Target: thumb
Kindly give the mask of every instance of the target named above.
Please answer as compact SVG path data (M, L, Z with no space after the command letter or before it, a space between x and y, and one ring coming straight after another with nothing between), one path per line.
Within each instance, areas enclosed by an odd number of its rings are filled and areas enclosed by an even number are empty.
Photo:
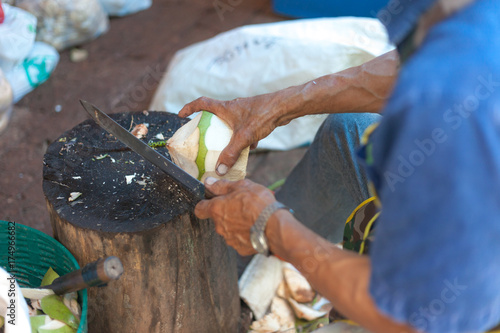
M238 138L237 136L233 135L229 143L226 147L221 153L217 162L216 171L219 176L224 176L228 172L230 168L232 168L238 159L243 149L244 149L249 145L245 141Z
M216 197L225 195L234 191L235 189L235 182L230 181L226 180L219 180L213 177L208 177L205 181L205 185L207 189L209 189Z
M200 219L206 219L211 218L210 206L211 204L209 200L201 200L195 207L194 214Z

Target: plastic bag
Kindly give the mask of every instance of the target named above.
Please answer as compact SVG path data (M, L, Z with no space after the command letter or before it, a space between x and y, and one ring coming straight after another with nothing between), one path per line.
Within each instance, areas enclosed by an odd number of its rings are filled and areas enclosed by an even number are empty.
M4 12L4 22L0 24L0 68L5 71L11 70L15 66L23 61L25 57L29 54L35 41L37 18L31 14L21 9L5 4L0 4Z
M5 321L4 333L22 333L31 332L29 313L27 304L20 290L20 287L13 274L6 271L2 268L0 268L0 316L4 317Z
M163 110L176 113L187 103L201 96L205 96L225 100L272 92L294 85L302 84L315 78L361 64L394 48L388 42L385 30L378 20L367 18L349 18L312 19L246 26L226 32L177 52L169 65L168 71L163 78L150 106L150 110ZM317 115L303 117L294 120L285 126L277 128L273 133L259 143L259 148L281 150L291 149L311 142L318 128L326 116Z
M12 89L9 83L5 77L2 71L0 69L0 133L6 128L10 118L12 112L13 96Z
M58 50L62 50L69 47L81 44L97 37L106 32L109 26L109 20L99 0L17 0L16 5L32 13L38 18L37 33L36 39L52 45Z
M152 0L100 0L103 7L106 12L111 16L123 16L135 13L144 10L152 6Z
M11 71L5 72L5 76L11 85L13 92L13 100L15 104L23 97L48 79L55 68L59 60L59 54L52 46L42 42L35 42L34 46L27 58L20 64L13 68Z

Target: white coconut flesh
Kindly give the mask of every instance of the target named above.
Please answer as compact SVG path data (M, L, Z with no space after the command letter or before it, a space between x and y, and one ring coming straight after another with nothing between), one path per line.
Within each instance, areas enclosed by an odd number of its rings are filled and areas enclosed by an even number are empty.
M174 162L187 172L192 176L202 181L208 177L214 177L219 179L238 180L243 179L246 174L246 167L248 159L249 147L244 150L235 164L224 177L217 176L216 170L216 164L221 152L229 143L233 132L226 123L216 116L208 112L204 111L177 131L167 142L167 147Z
M44 325L39 327L38 330L39 333L72 333L76 331L64 323L60 321L56 320L53 320L48 323Z
M312 321L321 317L322 317L328 313L325 311L318 311L311 308L304 304L297 303L294 299L290 298L289 297L288 301L294 311L296 316L300 318L304 319L308 321Z
M221 119L216 116L210 117L210 122L209 126L206 130L205 143L207 150L212 151L222 151L229 143L232 136L233 132Z
M38 332L38 328L45 325L50 323L53 320L47 315L33 315L35 316L30 316L30 323L31 327L34 332Z
M21 288L21 292L24 298L33 299L41 299L46 296L48 296L54 294L54 292L50 289L27 288L26 288Z

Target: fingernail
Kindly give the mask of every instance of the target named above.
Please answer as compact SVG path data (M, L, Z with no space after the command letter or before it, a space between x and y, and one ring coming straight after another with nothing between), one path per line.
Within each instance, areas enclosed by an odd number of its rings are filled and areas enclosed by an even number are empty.
M212 177L207 177L205 180L205 184L209 185L213 185L217 180L216 178Z
M225 175L228 171L228 167L226 165L222 164L220 164L217 169L217 172L221 175Z

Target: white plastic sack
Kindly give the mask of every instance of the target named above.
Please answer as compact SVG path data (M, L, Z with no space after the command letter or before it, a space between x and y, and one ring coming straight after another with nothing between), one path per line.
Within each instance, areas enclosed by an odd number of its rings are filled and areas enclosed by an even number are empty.
M35 16L21 9L5 4L1 4L4 11L5 18L3 23L0 26L0 68L5 71L11 70L13 67L22 62L32 49L35 40L37 20Z
M10 273L6 272L4 269L0 268L0 316L5 317L5 333L24 333L31 332L30 322L28 308L25 300L22 295L21 290L17 282Z
M148 8L152 5L152 0L100 0L103 7L106 12L111 16L123 16L135 13L144 10Z
M56 49L50 45L42 42L35 42L34 46L30 53L24 61L8 72L5 72L5 76L12 87L14 103L16 103L23 97L48 79L55 68L59 60L59 55Z
M302 84L315 78L361 64L392 49L382 24L377 19L344 17L346 18L335 18L298 20L267 24L245 26L223 33L205 41L195 44L176 53L150 105L150 110L163 110L176 113L186 104L199 97L205 96L222 100L226 100L272 92L294 85ZM311 142L318 128L326 116L315 115L295 119L286 126L277 128L273 133L259 143L259 148L264 149L282 150L291 149Z
M0 133L7 127L12 111L13 98L12 89L9 83L5 77L1 69L0 70Z
M52 45L58 50L62 50L66 48L80 44L95 38L106 32L109 26L109 20L99 0L17 0L16 5L32 13L38 18L37 33L36 39Z

